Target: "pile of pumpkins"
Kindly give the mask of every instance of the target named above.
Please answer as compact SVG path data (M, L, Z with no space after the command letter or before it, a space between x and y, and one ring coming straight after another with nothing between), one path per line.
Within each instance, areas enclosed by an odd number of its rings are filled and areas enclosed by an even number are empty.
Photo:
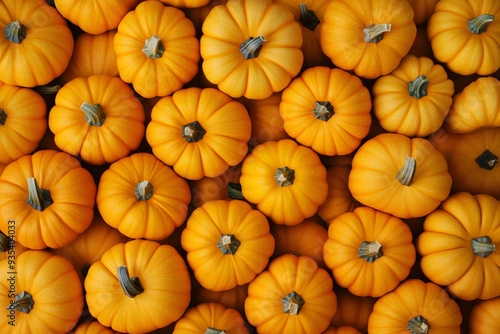
M0 297L2 333L264 333L319 334L336 333L498 333L500 308L500 6L499 0L113 0L89 1L2 0L0 7L0 113Z

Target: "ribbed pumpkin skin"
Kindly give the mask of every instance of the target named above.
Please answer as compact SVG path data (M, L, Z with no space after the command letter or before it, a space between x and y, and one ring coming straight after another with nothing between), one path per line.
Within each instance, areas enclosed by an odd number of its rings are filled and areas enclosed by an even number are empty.
M469 317L469 333L472 334L495 333L500 331L500 325L498 321L498 316L500 309L500 297L482 301L475 305L472 310Z
M91 322L83 322L75 328L74 334L121 334L101 324L97 321L93 321Z

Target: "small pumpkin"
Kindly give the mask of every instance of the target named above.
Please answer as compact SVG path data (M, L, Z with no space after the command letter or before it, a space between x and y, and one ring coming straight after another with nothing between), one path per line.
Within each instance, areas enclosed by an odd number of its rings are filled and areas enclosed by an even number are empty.
M314 215L319 207L326 199L328 191L326 180L326 169L322 164L316 152L309 148L301 145L290 139L285 139L277 141L268 141L257 146L243 159L240 181L243 198L251 203L256 204L258 209L271 219L275 224L296 225L305 219Z
M196 180L205 176L214 177L221 175L231 166L235 166L241 162L248 152L248 143L251 133L251 123L248 113L243 104L234 100L226 94L214 88L203 88L191 87L177 91L170 96L164 97L157 102L152 111L151 120L146 129L146 140L152 148L152 153L166 164L173 167L176 173L189 180Z
M8 236L10 221L14 221L17 240L24 246L32 249L59 248L71 242L90 225L93 218L96 192L96 185L91 174L87 169L83 168L77 159L64 152L49 150L40 150L30 155L26 155L8 165L0 177L0 225L0 229Z
M74 42L72 33L65 20L57 10L44 1L32 0L23 1L15 0L3 0L0 4L0 26L4 32L5 38L0 38L0 81L15 86L32 87L47 84L63 73L69 62L73 51Z
M75 334L121 334L101 324L96 320L93 321L83 322L82 322L75 328L74 333Z
M196 37L193 24L180 9L171 6L167 6L158 1L142 1L132 10L127 12L119 24L114 40L114 48L117 59L117 66L120 77L127 83L132 83L134 90L143 97L147 98L170 95L192 79L193 79L198 71L198 62L200 58L199 47L199 41Z
M433 13L436 5L439 0L408 0L414 12L414 21L416 25L424 25Z
M163 240L172 234L175 228L180 227L188 215L188 205L191 200L191 194L187 182L151 153L138 152L123 158L115 162L105 171L100 178L97 191L96 203L100 213L105 222L129 238L143 238L153 240Z
M284 89L299 72L303 64L303 55L301 49L303 40L300 25L295 20L293 13L283 5L274 3L270 0L229 0L225 5L217 6L210 11L203 23L200 44L203 72L208 81L218 86L221 91L235 98L243 96L250 99L261 99L269 97L273 92L278 92Z
M238 200L231 201L223 200L212 200L195 209L191 214L181 235L181 245L187 254L186 259L197 281L204 287L210 290L219 291L231 289L248 283L254 279L256 275L263 271L267 265L275 247L275 241L270 231L268 221L262 213L254 209L246 202Z
M244 303L246 298L248 294L248 284L238 285L231 289L219 291L215 291L208 289L204 288L197 280L193 278L192 281L192 298L191 305L197 305L203 303L218 303L223 305L227 308L231 308L236 310L240 312L240 314L244 314Z
M372 105L369 91L358 77L340 69L318 66L306 69L284 89L279 107L281 116L283 118L285 131L300 144L310 147L319 154L332 156L349 154L355 150L369 131L371 123L370 109Z
M334 291L337 297L337 305L339 306L331 322L331 326L335 327L346 326L350 326L355 328L360 332L367 333L368 321L373 309L373 307L378 298L368 296L362 297L354 295L345 288L335 284Z
M337 300L333 288L333 281L329 274L323 269L318 267L317 263L311 257L286 254L273 260L265 271L259 274L248 286L248 296L245 301L245 312L248 322L255 327L258 333L297 333L320 334L327 329L337 308Z
M190 299L191 283L186 264L181 256L171 245L161 245L155 241L138 239L115 245L104 253L99 261L91 265L84 282L87 304L90 312L100 323L117 331L127 333L140 333L149 332L165 327L179 319L189 306Z
M131 88L119 78L104 74L96 74L87 78L83 77L75 78L63 86L57 93L54 106L50 110L48 122L49 128L53 132L56 145L63 151L75 156L79 156L84 161L93 165L102 165L106 163L112 163L127 155L138 147L144 135L145 129L145 118L143 106Z
M382 127L387 131L403 134L409 137L425 137L437 131L442 125L450 109L454 92L454 86L453 81L449 79L445 70L442 66L433 62L429 57L419 57L409 54L403 58L398 67L392 72L377 79L372 88L374 113Z
M482 75L491 75L500 68L500 31L500 3L496 0L485 0L478 2L474 0L440 0L436 5L434 11L427 24L427 32L434 55L438 61L445 64L452 71L462 75L470 75L476 73Z
M357 329L351 326L344 325L344 326L335 327L331 326L325 331L321 334L362 334Z
M500 296L500 287L497 283L497 278L500 273L500 251L495 247L500 241L500 201L490 195L480 194L475 195L465 192L460 192L449 196L440 207L427 216L423 225L424 229L418 238L417 247L422 257L420 263L423 272L432 282L446 287L451 294L462 300L489 299Z
M223 305L219 303L201 303L189 308L186 312L176 323L172 334L189 334L194 333L217 334L248 334L249 332L245 325L244 317L236 310L231 308L227 308Z
M361 203L400 218L414 218L424 216L437 208L442 201L449 195L452 183L445 157L426 139L417 137L411 138L395 133L382 133L366 141L356 152L352 161L352 168L349 176L348 185L353 197Z
M25 155L33 153L37 148L47 129L47 108L45 102L40 94L31 89L7 84L0 82L0 165L6 165Z
M67 259L42 250L28 250L17 256L14 264L8 258L0 261L2 276L0 283L0 303L5 311L4 320L0 324L0 331L7 334L16 333L30 334L35 333L67 333L76 325L83 310L84 299L82 286L77 274L72 265Z
M325 11L321 34L321 46L323 51L332 61L335 66L347 71L353 71L359 77L373 79L391 72L398 66L401 60L409 51L416 37L416 26L414 22L414 12L408 0L368 0L358 1L339 0L331 1Z
M411 279L405 281L393 291L379 298L375 303L368 324L368 333L370 334L395 332L416 334L425 333L440 333L459 334L462 317L459 306L447 293L443 288L431 282L426 282L416 279Z
M498 313L500 309L500 297L484 300L486 301L481 301L473 307L471 312L469 316L469 333L473 334L494 333L500 331L500 326L498 322Z
M161 2L166 5L167 5L180 8L196 8L201 7L208 4L211 0L158 0ZM142 0L140 1L144 1L146 0Z

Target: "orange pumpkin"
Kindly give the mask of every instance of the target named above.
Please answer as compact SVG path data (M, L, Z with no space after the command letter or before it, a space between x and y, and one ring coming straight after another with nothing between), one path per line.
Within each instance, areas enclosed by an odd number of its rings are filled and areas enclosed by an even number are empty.
M472 334L495 333L500 331L500 326L498 322L498 316L500 309L500 297L496 297L498 298L494 298L480 302L473 307L471 312L469 316L469 333Z
M227 308L231 308L236 310L243 314L244 314L244 304L245 300L248 295L248 284L239 285L231 289L220 291L216 291L205 288L195 279L192 279L192 298L191 305L197 305L201 303L218 303L223 305Z
M335 327L331 326L325 331L321 334L362 334L357 329L351 326L344 325L344 326Z
M270 141L259 145L243 160L240 181L243 197L251 203L256 204L258 209L271 219L275 224L296 225L315 214L319 205L325 201L328 191L326 180L326 169L322 164L318 156L312 149L298 144L289 138L278 141Z
M145 117L143 107L131 88L119 78L104 74L96 74L87 78L81 77L76 78L64 85L57 93L55 103L49 114L48 124L50 129L55 135L54 139L57 146L62 150L72 155L81 157L83 161L93 165L100 165L114 162L127 155L138 147L144 135L145 129Z
M73 334L121 334L101 324L97 321L95 320L93 321L85 322L81 322L75 329Z
M196 8L201 7L208 4L211 0L158 0L164 4L169 5L174 7L185 8ZM144 1L146 0L141 0Z
M151 116L152 120L148 125L146 131L146 138L155 156L174 169L177 174L189 180L196 180L205 176L214 177L221 175L231 166L235 166L241 162L248 152L247 143L251 134L251 122L247 111L243 105L217 89L192 87L179 90L172 95L160 99L153 108Z
M248 296L245 302L245 312L248 322L255 327L258 333L297 333L320 334L329 326L331 320L337 309L337 300L333 288L333 281L329 274L323 269L319 268L314 260L306 256L298 256L291 254L285 254L273 260L265 271L258 275L248 286Z
M348 71L353 70L356 75L364 78L373 79L393 71L410 49L416 36L416 26L413 20L414 12L408 0L364 0L360 1L338 0L331 1L325 11L321 34L321 46L323 51L332 61L335 66Z
M346 289L337 285L334 286L334 291L337 297L337 302L338 308L331 322L331 326L335 327L346 326L350 326L355 328L362 333L367 333L368 321L373 309L373 307L378 298L367 296L363 297L357 296L351 293Z
M32 249L59 248L71 242L90 225L94 215L95 196L97 187L90 172L81 166L78 160L66 153L49 150L41 150L30 155L26 155L8 165L0 177L0 218L0 229L7 235L10 228L15 227L17 240L24 246Z
M310 147L319 154L326 155L345 155L354 151L369 132L371 121L370 111L372 105L369 91L358 77L340 69L333 69L326 67L317 66L307 69L298 77L294 79L284 90L282 94L282 100L279 106L281 115L284 121L284 128L289 135L301 144Z
M120 77L127 83L132 83L134 90L143 97L150 98L157 96L165 96L171 94L181 88L186 83L193 79L198 71L198 62L200 58L199 47L199 42L195 35L195 30L193 24L180 9L170 6L166 6L158 1L142 1L135 9L128 12L119 23L114 40L114 48L117 58L117 65Z
M196 280L205 288L216 291L221 291L231 289L237 286L246 284L253 280L267 265L275 247L275 241L269 230L269 224L265 216L260 212L252 208L248 203L238 200L231 201L221 200L212 200L195 209L187 220L186 226L181 235L181 246L187 253L187 261L194 273Z
M6 37L0 39L0 81L11 85L31 87L47 84L63 73L69 62L73 51L74 44L73 35L66 22L59 12L44 1L34 0L21 1L17 0L3 0L0 4L0 25Z
M433 13L436 5L439 0L408 0L414 12L414 21L416 25L423 25L430 17Z
M303 40L300 25L296 22L292 12L282 5L274 3L270 0L229 0L225 5L217 6L212 9L204 21L202 28L203 33L200 40L200 49L202 60L202 70L208 81L218 86L221 91L233 97L239 97L244 96L250 99L261 99L269 97L272 93L282 91L300 71L303 63L303 56L301 48Z

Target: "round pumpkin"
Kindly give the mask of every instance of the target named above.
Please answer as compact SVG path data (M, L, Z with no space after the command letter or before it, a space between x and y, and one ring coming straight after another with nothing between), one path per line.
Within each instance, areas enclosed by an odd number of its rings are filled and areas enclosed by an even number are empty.
M459 306L447 293L443 288L431 282L426 282L416 279L405 280L397 289L381 297L375 302L372 313L369 318L368 329L368 334L389 333L409 333L413 334L430 333L440 333L459 334L462 317Z
M306 69L284 89L279 107L281 116L283 118L285 131L300 144L310 147L319 154L332 156L349 154L355 150L369 131L371 123L370 109L372 105L369 91L358 77L340 69L318 66Z
M0 325L0 331L7 334L20 333L26 334L43 333L67 333L76 325L83 310L84 301L82 285L75 270L70 262L64 258L41 250L28 250L17 256L14 261L7 259L0 261L2 279L0 281L0 303L4 309L4 318Z
M66 22L59 12L45 1L33 0L3 0L0 4L0 26L4 32L5 38L0 39L0 81L11 85L28 87L32 87L47 84L63 73L69 62L73 51L74 44L73 35Z
M203 303L218 303L223 305L227 308L231 308L236 310L240 312L240 314L244 315L244 303L246 298L248 294L248 284L238 285L231 289L219 291L216 291L205 288L195 279L192 279L192 298L191 305L197 305Z
M255 276L264 270L275 248L275 240L270 232L268 220L261 212L252 208L248 203L238 200L231 201L223 200L212 200L195 209L190 216L181 236L181 246L187 253L186 259L197 281L205 288L216 291L221 291L231 289L237 286L246 284L253 280Z
M393 290L403 281L407 278L416 259L416 252L412 240L412 234L407 224L398 218L369 207L358 207L352 212L347 212L337 217L330 222L328 229L328 238L324 244L323 251L325 264L330 269L337 284L348 289L353 295L379 297Z
M198 62L200 58L199 47L199 42L195 35L195 30L193 24L180 9L171 6L167 6L158 1L142 1L135 9L128 12L119 23L114 40L114 48L117 59L117 67L121 78L128 83L132 83L134 90L143 97L150 98L157 96L165 96L171 94L195 77L198 70Z
M248 286L248 296L245 301L245 312L248 322L255 327L258 333L297 333L320 334L329 326L331 320L337 309L337 300L333 288L333 281L329 274L323 269L318 267L317 263L311 257L286 254L273 260L265 271L259 274Z
M481 1L469 0L442 0L437 2L434 11L427 24L427 31L434 55L438 61L445 64L452 71L462 75L470 75L476 73L482 75L491 75L500 68L500 31L500 3L496 0L485 0Z
M278 92L284 89L299 72L303 64L303 56L301 48L303 42L301 29L292 12L282 5L274 3L270 0L230 0L224 5L216 6L210 11L203 23L200 44L203 72L208 81L218 86L221 91L235 98L243 96L250 99L261 99L269 97L273 92Z
M408 0L414 12L414 21L416 25L424 25L433 13L436 5L439 0Z
M480 194L475 195L465 192L460 192L449 196L441 205L441 206L426 217L423 227L423 231L418 238L417 248L422 257L420 263L423 272L432 282L446 287L451 294L462 300L489 299L500 296L500 287L497 280L500 274L500 251L495 247L500 241L500 201L490 195Z
M62 150L72 155L81 157L83 161L93 165L102 165L106 163L112 163L125 156L138 147L144 135L145 129L145 118L143 106L130 87L118 77L114 77L107 74L96 74L87 78L79 77L72 80L63 86L57 93L54 106L50 110L48 122L49 128L53 132L56 145Z
M40 94L31 89L7 84L0 82L0 164L6 165L25 155L33 153L37 148L45 133L48 126L46 117L47 109L45 102Z
M344 326L335 327L331 326L325 331L321 334L362 334L357 329L351 326L344 325Z
M393 71L399 64L401 60L409 51L416 37L416 26L413 20L414 12L408 0L364 0L360 1L338 0L331 1L325 11L323 24L321 30L321 46L323 51L332 61L334 65L344 70L351 71L363 78L373 79Z
M452 182L444 156L426 139L417 137L411 138L395 133L382 133L366 141L357 151L352 160L352 168L349 176L348 185L353 197L361 203L400 218L414 218L424 216L437 208L442 201L449 195Z
M168 245L161 245L155 241L138 239L115 245L104 253L99 261L91 265L84 282L87 304L90 312L100 323L117 331L127 333L140 333L149 332L166 326L178 320L188 308L190 300L191 283L186 264L183 259L173 247Z
M77 334L121 334L101 324L98 321L94 320L95 321L82 322L78 325L72 333Z
M312 149L298 144L289 138L278 141L268 141L257 146L243 159L240 181L243 197L251 203L256 204L258 209L271 219L275 224L296 225L315 214L320 204L324 202L328 193L328 187L326 181L326 169L322 164L317 154Z
M110 165L108 169L104 171L100 178L97 191L96 204L105 222L115 228L128 237L137 239L141 238L153 240L163 240L172 234L175 228L180 227L187 217L188 205L191 200L191 194L187 182L152 154L148 153L138 152L123 158Z
M444 68L427 57L419 57L409 54L403 58L398 67L392 72L377 79L372 88L374 113L382 127L389 132L395 132L411 137L425 137L437 131L442 125L450 109L454 92L454 86L453 81L449 79Z
M26 155L8 165L0 177L0 229L8 235L9 226L15 226L17 240L24 246L32 249L59 248L71 242L90 225L93 218L96 192L96 185L90 172L81 166L78 160L66 153L49 150L41 150L30 155Z
M251 133L251 122L246 109L241 103L234 100L226 94L214 88L203 88L192 87L178 90L173 95L161 98L152 109L151 120L146 129L146 140L152 148L152 153L166 164L173 167L176 173L189 180L196 180L205 176L214 177L221 175L231 166L235 166L241 162L248 152L248 143Z
M494 298L480 302L473 307L469 316L469 333L472 334L495 333L500 331L500 326L498 320L498 316L500 309L500 297L496 297L498 298Z
M337 297L337 310L331 322L331 326L335 327L346 326L350 326L355 328L362 333L367 333L368 321L373 309L373 307L378 298L367 296L363 297L357 296L351 293L345 288L335 284L334 291Z

